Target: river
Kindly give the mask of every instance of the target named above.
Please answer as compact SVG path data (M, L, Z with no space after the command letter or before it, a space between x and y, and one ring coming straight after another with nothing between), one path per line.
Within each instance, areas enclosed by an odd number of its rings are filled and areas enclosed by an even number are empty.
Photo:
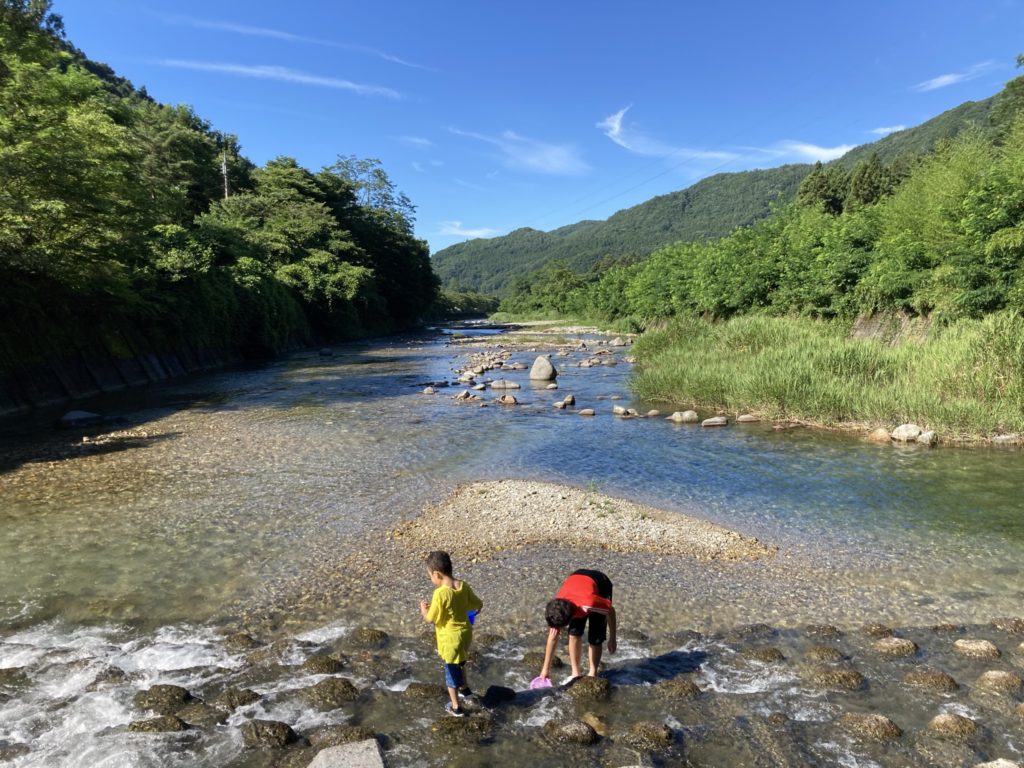
M344 574L330 573L331 561L444 496L462 481L508 478L536 479L578 486L706 518L780 547L773 562L731 565L682 563L658 558L609 558L635 639L624 641L623 662L679 650L667 629L713 632L762 621L778 629L784 647L804 623L830 623L851 630L870 620L910 629L948 622L982 626L994 617L1018 615L1024 596L1024 506L1020 502L1021 454L1018 450L877 446L848 435L759 424L713 429L673 425L663 419L617 419L610 416L611 395L642 411L667 404L630 403L628 363L582 370L561 357L560 392L524 388L522 406L481 408L453 402L450 389L423 396L424 383L451 379L468 347L440 332L337 347L331 357L305 351L266 365L193 377L156 389L118 393L83 405L121 418L121 424L61 433L51 429L52 412L0 424L0 674L0 750L15 748L10 765L266 765L242 749L235 725L253 712L237 714L212 737L153 737L127 733L133 693L157 682L213 687L243 672L246 662L221 641L245 614L276 615L265 627L296 642L333 643L357 626L376 625L399 638L415 638L420 626L412 606L421 594L382 593L373 605L349 605L339 598ZM519 638L535 623L535 605L573 562L574 554L542 548L467 570L478 592L491 580L504 603L490 629ZM329 720L283 703L254 711L307 726ZM589 420L550 407L567 390L600 413ZM411 640L396 640L395 655L431 671L430 656ZM410 739L393 738L392 762L418 764ZM836 748L848 765L890 764L880 757L858 758L853 747ZM490 743L491 759L519 764L500 735ZM813 721L820 701L795 697L791 717L801 711ZM128 675L125 681L97 688L97 676L113 667ZM751 681L726 683L706 665L704 687L749 686ZM507 660L523 651L522 643L511 638L494 658ZM277 676L254 682L267 693L288 688ZM530 676L498 665L510 683L523 684ZM544 721L544 709L523 715L522 728ZM114 430L126 433L120 440L80 442ZM378 702L379 719L407 716ZM365 684L401 690L401 678ZM769 687L776 692L792 687L785 674ZM999 744L1012 757L1020 742ZM513 358L529 363L534 355L519 351ZM445 765L443 749L429 759Z

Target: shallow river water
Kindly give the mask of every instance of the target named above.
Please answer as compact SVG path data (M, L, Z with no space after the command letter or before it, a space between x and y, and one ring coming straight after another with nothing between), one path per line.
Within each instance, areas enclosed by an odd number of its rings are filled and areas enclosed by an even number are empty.
M676 405L629 402L629 364L576 369L573 356L557 357L560 391L524 388L515 409L454 403L451 390L421 395L425 383L449 379L472 347L439 333L336 348L331 358L307 351L264 366L195 377L155 390L123 393L83 405L124 419L117 425L57 433L51 412L0 424L0 758L15 766L272 765L284 757L244 748L238 726L252 717L283 720L299 732L330 723L365 723L381 733L391 765L627 765L643 760L672 765L970 765L982 757L1024 759L1024 720L1012 718L1019 691L993 701L977 697L969 682L988 669L1022 670L1024 639L986 626L991 618L1024 615L1024 455L1016 450L876 446L847 435L746 424L718 430L610 416L613 394L642 411ZM367 542L466 481L500 478L538 479L578 486L706 518L779 547L776 557L754 563L697 563L662 557L607 555L538 547L459 568L489 602L479 632L494 633L478 661L479 687L496 684L522 689L534 672L518 660L539 644L537 608L571 568L595 564L612 574L623 619L623 647L607 668L616 696L591 708L613 728L634 719L659 720L673 730L672 746L649 754L615 737L567 752L544 739L541 725L576 713L569 695L523 700L494 716L493 732L469 745L429 737L442 703L401 696L412 679L436 683L437 665L413 606L430 591L418 569L396 574L377 562L383 586L372 600L348 598L342 563ZM255 689L262 698L214 727L175 734L128 733L126 724L148 716L131 705L134 694L156 683L173 683L208 696L231 686ZM978 719L983 732L953 757L915 735L885 746L865 745L832 725L840 711L884 711L912 735L940 711ZM844 631L836 646L870 679L866 689L839 695L808 686L800 660L812 643L805 624L833 624ZM294 692L324 678L298 667L310 654L344 652L362 700L324 711L296 703ZM963 681L961 692L922 701L899 685L907 666L927 662ZM877 659L859 627L883 621L920 646L911 660ZM954 637L989 637L1004 651L999 660L974 667L948 651ZM651 695L652 685L684 673L706 692L697 701L667 704ZM273 668L255 666L224 635L244 626L276 653ZM345 639L365 625L393 635L381 658ZM550 406L568 390L599 415L587 420ZM743 655L767 644L780 650L787 663L763 663ZM113 429L131 432L129 440L80 442ZM731 634L736 626L770 624L771 633ZM949 622L967 627L948 637L929 628ZM791 723L774 731L760 721L774 713ZM512 358L530 364L535 353L516 352Z

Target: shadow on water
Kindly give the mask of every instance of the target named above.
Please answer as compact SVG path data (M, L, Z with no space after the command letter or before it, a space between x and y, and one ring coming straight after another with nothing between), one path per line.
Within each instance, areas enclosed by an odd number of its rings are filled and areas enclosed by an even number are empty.
M657 656L621 662L600 675L616 686L652 684L675 678L682 674L697 672L709 655L703 651L689 651L675 650Z

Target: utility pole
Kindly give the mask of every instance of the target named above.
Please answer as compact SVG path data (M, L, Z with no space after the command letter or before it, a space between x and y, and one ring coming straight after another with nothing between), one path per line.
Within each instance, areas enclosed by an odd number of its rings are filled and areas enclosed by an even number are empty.
M227 160L227 154L225 150L222 154L221 171L223 179L224 193L224 198L227 199L230 193Z

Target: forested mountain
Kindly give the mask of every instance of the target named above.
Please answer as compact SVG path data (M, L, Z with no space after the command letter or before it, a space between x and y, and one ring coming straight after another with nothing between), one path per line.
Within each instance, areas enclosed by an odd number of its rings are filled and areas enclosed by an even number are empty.
M445 248L432 256L434 268L444 284L506 295L513 279L557 260L574 272L586 272L596 264L623 257L643 257L668 244L716 239L768 216L773 203L787 203L793 199L802 180L814 168L810 165L788 165L773 169L718 174L702 180L687 189L657 197L615 214L604 221L584 221L547 232L521 228L501 237L472 240ZM894 133L875 142L859 146L828 165L849 169L875 154L883 164L907 164L971 126L989 127L994 98L960 105L916 127Z
M739 226L745 226L768 215L773 202L792 200L801 181L813 166L800 164L771 169L719 174L703 179L687 189L656 197L641 204L618 212L604 221L584 221L547 232L524 228L496 238L470 240L439 251L432 258L435 270L445 285L503 294L514 277L533 271L552 261L561 261L575 271L586 271L604 259L646 255L659 247L672 242L702 240L724 236Z
M285 155L257 167L241 154L236 137L218 131L189 107L160 104L104 65L90 61L64 38L60 18L51 13L49 0L0 0L0 379L51 356L86 355L85 349L146 350L164 346L263 354L317 339L342 338L406 327L421 317L437 296L438 280L432 272L426 243L413 235L414 207L394 186L378 161L339 156L337 163L313 172Z

